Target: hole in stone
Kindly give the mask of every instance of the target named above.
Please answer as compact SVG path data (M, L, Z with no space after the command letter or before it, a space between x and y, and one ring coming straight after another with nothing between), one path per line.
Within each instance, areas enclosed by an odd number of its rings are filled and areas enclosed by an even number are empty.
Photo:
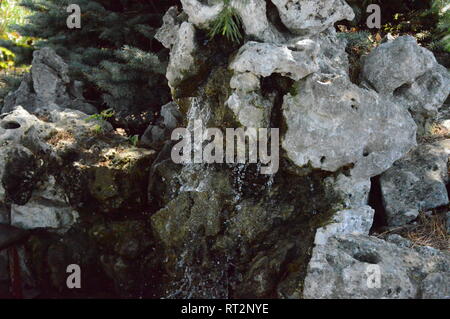
M383 228L387 226L387 221L386 212L383 203L380 181L379 175L375 177L371 178L371 188L369 194L369 204L375 211L373 224L369 234L371 234L380 232Z
M325 162L326 158L325 156L322 156L320 160L321 164L323 164Z
M372 264L377 264L380 262L380 258L376 253L370 252L359 252L353 256L355 259L361 262Z
M7 129L16 129L21 127L21 125L17 122L13 121L9 121L1 124L2 128Z
M370 155L370 151L365 149L363 152L363 157L366 157Z
M408 90L411 88L411 84L410 83L406 83L394 90L394 96L399 96L403 94Z

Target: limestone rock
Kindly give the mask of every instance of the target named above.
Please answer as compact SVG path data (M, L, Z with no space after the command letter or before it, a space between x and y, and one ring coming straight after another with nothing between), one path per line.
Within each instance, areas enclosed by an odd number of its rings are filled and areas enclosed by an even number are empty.
M271 0L278 9L282 23L292 32L301 35L311 35L319 33L333 26L337 22L341 20L353 20L355 16L351 7L343 0Z
M328 238L333 236L347 234L361 234L368 235L373 222L374 212L375 212L370 206L363 206L356 209L343 210L336 213L333 217L331 223L318 229L315 236L315 245L326 245Z
M328 171L335 171L345 166L355 164L351 174L356 178L366 178L378 175L384 171L416 145L416 126L408 111L386 98L379 96L376 92L360 88L350 82L349 78L338 75L328 75L316 73L295 84L294 95L289 93L284 97L283 110L284 117L287 124L287 131L282 142L282 146L286 151L289 158L298 166L308 165Z
M409 154L395 163L394 166L381 175L380 182L384 205L386 210L387 220L389 225L396 226L403 225L413 220L418 216L420 212L448 204L449 200L446 185L448 181L448 159L450 155L450 140L445 140L430 144L420 145Z
M365 59L363 63L362 74L363 79L380 93L387 94L392 94L395 90L400 88L406 84L412 84L415 80L434 68L437 62L432 52L419 46L413 36L402 36L393 41L382 44L373 50Z
M341 197L344 203L344 208L358 208L367 205L369 200L369 194L371 187L371 182L369 178L355 178L349 177L344 174L340 174L334 178L328 178L325 180L328 184L329 182L335 190Z
M169 84L172 88L178 85L184 80L197 73L199 69L199 66L196 62L195 56L198 49L195 38L195 29L194 25L188 22L183 22L180 27L177 34L176 40L170 52L170 59L166 74Z
M246 36L247 35L262 41L272 43L281 43L285 40L283 36L268 20L266 10L266 0L247 0L244 5L241 0L232 0L231 5L237 12L241 19ZM214 20L217 18L224 7L224 3L221 1L212 1L211 4L203 4L202 1L196 0L182 0L183 9L189 18L189 22L201 29L209 29Z
M450 258L448 254L429 247L423 247L419 249L400 247L392 243L373 237L362 235L342 235L329 238L326 246L315 246L304 284L304 298L335 299L345 298L356 299L378 299L383 298L394 299L443 297L448 296Z
M165 48L169 49L175 44L177 36L178 31L180 26L177 20L178 13L178 7L174 6L170 8L165 14L163 18L163 27L159 28L155 36L155 37Z
M267 5L265 0L248 0L244 3L240 0L233 0L231 5L235 8L242 20L243 27L246 35L261 41L272 43L283 43L285 40L285 36L277 30L267 18Z
M242 73L249 72L261 77L267 77L274 73L278 73L291 78L295 80L299 80L310 74L319 70L316 60L317 51L318 49L317 44L312 41L305 40L301 42L297 42L296 50L291 50L286 46L272 44L268 43L248 42L241 47L235 59L231 62L229 67L234 71Z
M26 75L17 91L9 93L5 100L2 113L11 112L15 107L20 105L30 112L38 114L45 114L52 110L58 110L67 108L79 110L88 114L93 114L97 112L96 108L88 103L86 103L76 87L80 85L80 83L71 82L68 75L69 71L68 66L52 49L46 47L34 52L33 57L31 73ZM71 93L78 92L75 96Z
M450 74L446 68L437 64L435 67L423 75L417 78L414 82L405 84L394 91L395 101L409 109L420 129L420 133L423 134L428 125L435 120L438 115L439 111L448 97L450 92Z
M69 229L78 219L78 214L70 205L67 201L63 190L57 185L54 177L49 175L48 179L33 191L33 196L26 203L21 205L13 204L11 207L11 224L24 229L29 229L44 228L57 231L63 233Z

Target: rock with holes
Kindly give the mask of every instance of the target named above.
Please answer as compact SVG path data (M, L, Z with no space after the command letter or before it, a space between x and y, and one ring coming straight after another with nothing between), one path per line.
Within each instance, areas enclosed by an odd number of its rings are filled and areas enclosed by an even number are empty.
M30 112L38 114L45 114L52 110L58 110L68 108L78 110L88 114L92 114L97 113L96 108L90 104L85 102L80 91L80 81L70 81L69 76L69 66L50 48L46 47L34 52L31 72L25 76L18 90L10 93L6 96L2 111L4 113L12 111L15 107L20 105Z
M273 43L281 43L285 40L283 35L276 29L268 19L267 14L267 5L265 0L246 0L244 4L241 0L230 0L230 6L240 18L245 34L261 41ZM210 4L206 4L198 0L182 0L181 2L185 13L187 14L189 22L202 29L210 29L225 7L223 1L215 1Z
M396 102L408 108L418 125L421 134L425 133L428 125L434 121L439 114L439 111L448 97L450 92L450 74L446 68L438 64L434 68L416 79L414 82L405 84L394 91L394 97Z
M278 45L267 43L260 43L251 41L242 46L234 59L229 66L233 71L242 73L249 72L260 77L267 77L275 73L277 73L295 80L299 80L310 74L319 70L319 67L316 61L319 46L314 42L310 40L304 40L296 43L295 50L291 50L287 45Z
M286 36L277 30L268 19L267 5L265 0L248 0L244 2L241 0L233 0L232 5L240 16L245 34L248 36L261 41L271 43L284 43Z
M438 64L432 52L418 45L415 38L408 36L403 36L382 44L371 52L364 60L362 71L362 78L368 85L374 87L380 94L393 94L394 100L409 110L413 115L422 133L426 125L427 119L434 119L437 115L438 110L443 104L447 98L450 92L450 74L446 68Z
M226 102L226 105L233 111L240 123L244 126L254 128L260 128L269 126L272 109L274 102L274 98L270 96L264 97L261 90L260 79L257 75L249 72L237 73L230 79L230 87L234 90Z
M355 15L351 7L343 0L271 0L278 10L283 24L292 32L299 35L311 35L319 33L333 26L337 21L344 20L353 20Z
M354 178L362 179L378 175L388 169L394 162L402 157L412 148L416 145L416 126L409 112L399 105L373 91L361 88L353 84L346 76L316 73L296 83L290 93L284 97L283 108L283 114L288 127L281 145L286 151L287 157L300 167L307 165L324 170L333 172L347 166L353 166L351 173Z
M424 211L448 204L449 200L446 185L448 181L448 161L450 154L450 140L447 139L431 144L420 145L405 157L395 163L391 168L381 175L380 182L384 206L386 210L387 221L389 225L396 226L403 225L413 220L418 216L420 211Z
M392 94L397 89L406 84L411 84L417 79L433 69L436 66L437 62L432 52L424 48L420 47L414 37L410 36L402 36L393 41L387 42L374 49L364 60L362 70L362 76L365 81L377 91L384 94Z
M155 37L165 48L169 49L175 44L177 36L178 31L181 23L178 18L179 12L177 7L173 6L168 9L163 18L163 24L158 30Z
M303 294L304 298L335 299L378 299L382 298L395 299L418 298L443 298L448 297L450 256L446 253L427 247L414 248L404 247L371 236L346 234L329 238L326 245L314 248L305 279Z
M318 229L315 236L315 245L325 245L330 237L337 235L348 234L363 234L368 235L373 223L374 211L370 206L363 206L358 208L339 211L333 216L330 223Z

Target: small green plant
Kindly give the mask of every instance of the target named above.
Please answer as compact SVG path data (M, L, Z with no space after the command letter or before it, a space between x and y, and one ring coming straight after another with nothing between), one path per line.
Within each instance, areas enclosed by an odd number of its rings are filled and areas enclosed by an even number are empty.
M139 136L137 135L132 135L134 136L130 136L128 139L131 144L136 147L138 145L139 141Z
M235 8L230 5L230 0L224 0L224 7L217 18L216 18L212 24L212 28L209 34L211 38L213 38L218 35L224 36L230 41L236 43L240 43L243 37L241 30L242 28L242 22L241 18Z
M98 134L102 133L103 129L103 125L109 118L113 117L115 113L113 109L109 108L109 109L104 110L100 113L94 114L85 119L86 122L95 121L99 123L94 126L92 130L97 134Z

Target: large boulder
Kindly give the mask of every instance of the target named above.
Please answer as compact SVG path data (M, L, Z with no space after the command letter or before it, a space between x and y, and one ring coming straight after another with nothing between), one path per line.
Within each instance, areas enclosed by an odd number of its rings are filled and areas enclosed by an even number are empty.
M411 111L420 129L419 133L422 133L427 123L427 119L434 119L437 115L438 110L443 104L447 98L450 92L450 75L447 69L438 64L432 52L418 45L416 39L410 36L403 36L393 40L382 44L371 52L363 61L362 74L363 81L370 87L372 87L381 94L392 95L395 101Z
M176 39L171 50L169 64L167 68L166 76L170 87L175 87L181 84L185 80L199 72L199 65L196 56L198 53L198 45L195 39L196 31L194 25L188 22L183 22L179 28Z
M230 67L233 71L242 73L249 72L261 77L267 77L274 73L278 73L284 76L290 77L294 80L299 80L310 74L319 70L316 60L319 46L314 42L309 40L305 40L296 42L295 48L290 48L285 45L278 45L266 43L261 43L250 41L243 45L240 49L235 59L230 63Z
M346 234L335 236L328 239L327 244L315 247L312 256L305 281L303 294L304 298L337 299L375 299L444 298L448 297L450 260L450 256L446 253L427 247L412 248L398 245L371 236Z
M393 41L389 41L374 49L364 60L362 71L362 76L365 81L380 93L387 94L391 94L397 89L406 84L414 82L418 78L434 68L437 62L432 52L424 48L420 47L414 37L410 36L402 36Z
M299 35L313 35L321 32L333 26L337 22L341 20L353 20L355 16L351 7L343 0L286 0L271 0L278 10L283 24L292 32Z
M26 74L18 90L10 93L6 96L2 111L4 113L12 111L15 107L20 105L29 111L38 114L45 114L52 110L59 110L67 108L78 110L88 114L93 114L97 112L96 108L85 101L82 95L82 84L78 81L70 81L69 75L69 67L60 56L57 55L53 49L46 47L33 52L33 58L31 72L30 74Z
M311 167L333 172L343 167L353 165L352 175L359 178L365 178L375 176L383 172L416 145L416 126L408 111L404 109L399 105L373 91L361 88L352 83L346 76L320 74L316 73L294 84L293 94L289 93L284 97L283 112L287 126L287 130L282 143L289 159L299 166L311 165Z
M424 144L419 146L411 152L405 157L394 163L394 166L381 175L380 180L384 206L386 211L388 225L395 226L403 225L413 220L418 216L420 211L424 211L441 206L447 205L449 201L446 185L448 182L448 161L450 154L450 140L446 139L432 144Z

